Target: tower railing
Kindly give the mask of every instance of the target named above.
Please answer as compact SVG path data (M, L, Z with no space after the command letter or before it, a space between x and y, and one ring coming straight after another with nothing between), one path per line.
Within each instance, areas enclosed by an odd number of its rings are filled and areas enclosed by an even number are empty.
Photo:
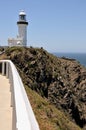
M36 119L31 106L28 98L23 85L22 81L16 68L14 64L9 60L0 60L0 72L2 75L6 75L10 82L11 87L10 88L11 94L12 92L11 97L11 107L13 107L13 113L12 126L12 130L40 130L39 127L39 126Z

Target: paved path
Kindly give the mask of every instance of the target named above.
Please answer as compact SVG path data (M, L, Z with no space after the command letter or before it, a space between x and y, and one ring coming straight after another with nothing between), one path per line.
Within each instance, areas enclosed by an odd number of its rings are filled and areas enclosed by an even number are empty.
M13 110L11 106L11 96L10 87L9 80L4 76L0 75L0 130L12 130L12 110Z

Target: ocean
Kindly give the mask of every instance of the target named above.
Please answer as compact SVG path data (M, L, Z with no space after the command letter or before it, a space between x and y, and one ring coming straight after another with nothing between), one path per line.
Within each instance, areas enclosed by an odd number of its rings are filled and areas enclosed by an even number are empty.
M68 58L75 59L81 63L79 64L81 64L86 67L86 53L52 53L58 57L64 57Z

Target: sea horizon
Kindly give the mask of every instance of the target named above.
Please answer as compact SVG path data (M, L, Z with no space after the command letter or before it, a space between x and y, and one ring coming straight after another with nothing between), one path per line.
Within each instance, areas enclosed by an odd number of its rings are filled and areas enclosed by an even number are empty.
M78 53L80 52L54 52L51 54L53 54L58 57L64 57L77 60L80 64L86 67L86 53L82 52Z

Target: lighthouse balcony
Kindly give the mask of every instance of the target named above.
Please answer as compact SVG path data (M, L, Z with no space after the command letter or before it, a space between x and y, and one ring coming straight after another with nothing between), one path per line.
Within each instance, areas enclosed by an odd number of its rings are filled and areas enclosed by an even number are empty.
M24 24L28 25L28 22L27 22L23 20L19 21L18 20L17 24Z

